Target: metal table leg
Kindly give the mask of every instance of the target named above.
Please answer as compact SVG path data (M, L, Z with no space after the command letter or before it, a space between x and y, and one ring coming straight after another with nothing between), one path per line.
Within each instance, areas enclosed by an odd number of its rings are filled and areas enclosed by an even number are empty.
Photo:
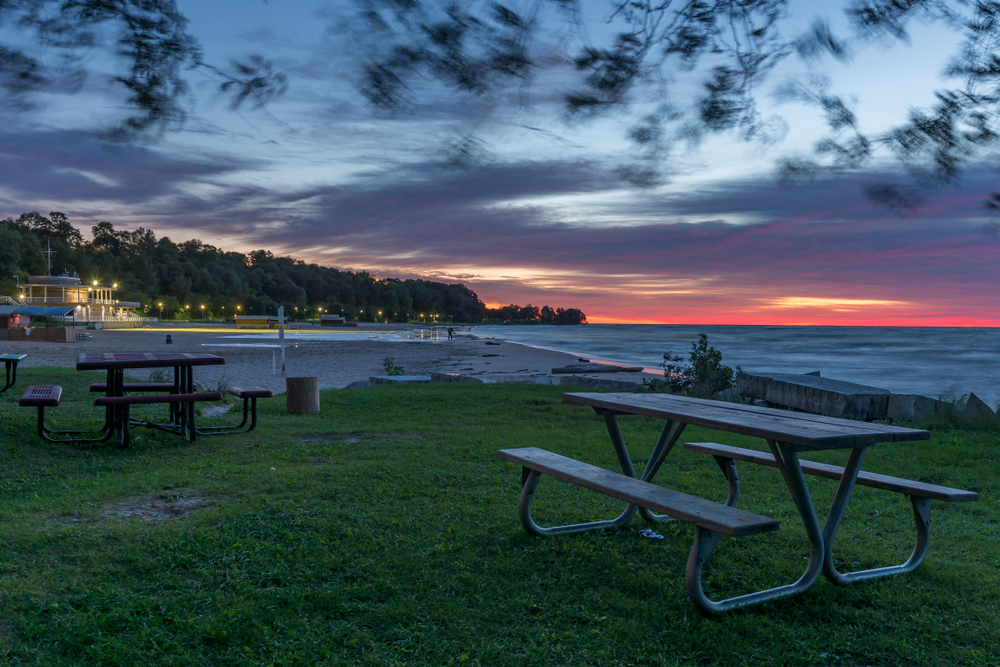
M832 553L833 545L859 472L865 449L857 448L852 451L824 528L825 554L823 570L825 576L834 584L845 585L861 580L875 579L911 571L921 564L928 551L931 498L911 497L915 526L917 535L915 546L909 558L903 564L846 573L838 572L834 563Z
M536 524L530 514L530 507L542 473L526 468L522 468L522 490L519 501L518 512L519 519L527 532L534 535L547 535L570 534L603 529L622 527L630 522L639 509L637 505L629 503L621 514L614 519L550 527L542 527ZM635 478L635 473L625 443L617 423L615 413L608 411L599 411L605 421L623 474Z
M703 566L721 537L719 533L700 527L689 555L686 571L686 587L692 602L704 612L715 613L760 603L771 600L795 596L803 593L815 583L823 569L825 551L824 540L797 455L792 446L768 440L768 443L795 504L802 518L809 541L810 553L806 569L800 578L793 583L716 602L708 599L704 593L701 580ZM846 497L842 505L846 506Z
M0 395L16 383L16 377L17 361L11 360L5 360L6 374L5 385L0 391Z
M683 432L686 424L673 421L667 421L662 429L640 480L647 482L651 482ZM641 508L637 510L645 520L651 523L674 521L672 517L655 513L647 508Z

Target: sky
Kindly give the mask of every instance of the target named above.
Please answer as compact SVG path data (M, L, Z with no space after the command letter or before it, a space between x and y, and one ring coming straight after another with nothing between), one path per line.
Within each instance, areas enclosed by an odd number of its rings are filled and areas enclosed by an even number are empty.
M76 92L55 89L38 96L32 112L0 109L0 216L60 210L83 229L106 219L122 230L143 227L177 241L195 237L229 251L263 249L332 267L369 271L377 276L463 282L488 303L581 308L591 322L946 326L1000 326L1000 238L983 233L992 220L983 203L996 186L996 161L986 154L954 186L932 194L920 208L902 215L870 202L864 188L899 176L899 166L886 158L861 171L822 174L787 185L775 177L777 159L807 154L824 129L817 111L760 94L766 113L781 114L787 132L772 144L747 143L732 135L716 136L661 157L662 184L636 189L615 176L631 155L622 115L587 124L563 123L557 102L569 83L558 72L544 75L516 100L495 96L475 100L423 89L416 107L394 118L372 110L357 91L361 61L374 47L363 32L349 29L354 5L307 0L292 2L177 0L210 61L221 65L252 52L265 53L288 77L288 92L265 109L232 110L209 73L191 71L191 113L182 129L142 141L110 145L101 131L121 113L121 95L98 70ZM917 25L909 44L861 49L849 64L824 63L833 90L857 95L855 109L864 128L875 132L904 120L910 107L930 104L955 44L933 27ZM482 158L463 169L448 163L449 147L470 134L479 142ZM587 0L590 38L600 40L606 5ZM806 27L814 16L812 3L793 4L794 25ZM811 74L805 65L791 61L772 83ZM688 84L680 77L673 88L682 96ZM829 17L836 27L841 20L831 4ZM636 114L656 100L638 100Z

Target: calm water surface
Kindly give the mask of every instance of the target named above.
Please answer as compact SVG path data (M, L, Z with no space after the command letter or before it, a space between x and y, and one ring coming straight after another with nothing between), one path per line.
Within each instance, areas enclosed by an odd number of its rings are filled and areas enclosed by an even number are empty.
M476 326L472 332L482 337L494 337L589 358L658 368L666 351L686 360L699 333L706 333L710 345L722 351L724 363L751 372L805 373L819 370L822 376L875 386L897 393L914 393L951 400L971 391L995 408L1000 400L1000 328L839 327L636 325L590 325L582 326Z

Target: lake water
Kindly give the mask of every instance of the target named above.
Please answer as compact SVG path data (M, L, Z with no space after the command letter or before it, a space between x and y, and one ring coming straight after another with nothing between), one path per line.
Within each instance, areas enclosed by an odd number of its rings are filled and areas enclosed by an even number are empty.
M580 326L486 326L472 328L479 337L492 337L568 353L595 360L605 360L657 369L667 351L686 360L699 333L706 333L709 344L722 352L724 364L751 372L809 373L818 370L825 377L879 387L897 393L914 393L952 401L970 390L995 409L1000 399L1000 328L834 327L636 325L592 325Z

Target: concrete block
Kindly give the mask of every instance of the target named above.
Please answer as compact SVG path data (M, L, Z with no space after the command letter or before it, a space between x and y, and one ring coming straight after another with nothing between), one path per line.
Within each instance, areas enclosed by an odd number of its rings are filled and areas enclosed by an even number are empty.
M370 386L385 385L404 384L427 383L431 382L431 375L400 375L398 376L376 376L370 377L368 381Z
M737 378L736 388L742 396L766 401L776 405L790 407L810 413L838 417L850 417L867 420L885 418L890 391L884 389L826 378L811 374L754 374L742 373Z
M450 373L437 373L435 372L430 375L431 382L460 382L483 383L482 379L466 375Z
M909 394L890 394L888 401L886 417L894 421L908 421L923 425L930 425L947 422L955 413L955 407L950 403L921 395Z
M962 421L968 426L976 428L991 428L996 426L996 415L993 410L973 393L966 393L955 402L955 410Z

